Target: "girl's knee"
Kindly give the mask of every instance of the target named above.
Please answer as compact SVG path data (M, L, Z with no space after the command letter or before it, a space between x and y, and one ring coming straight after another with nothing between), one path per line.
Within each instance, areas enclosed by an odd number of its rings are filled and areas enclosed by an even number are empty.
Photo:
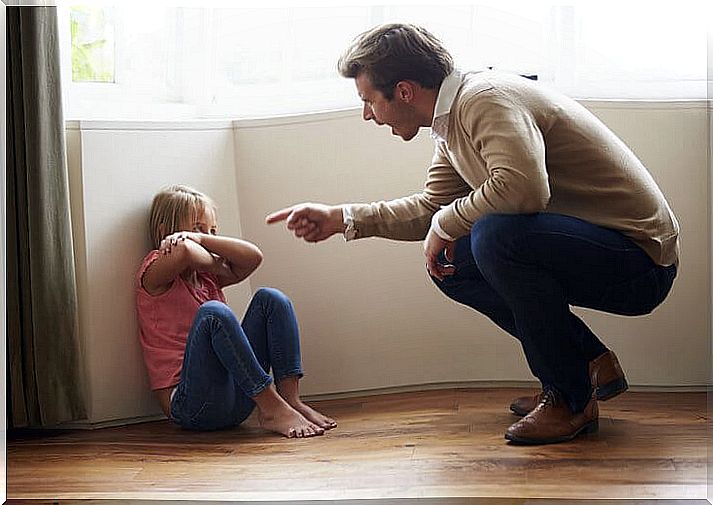
M200 306L197 317L201 319L210 318L218 320L222 322L231 322L236 318L231 308L226 304L217 300L211 300L206 302L205 302Z
M216 300L210 300L205 302L200 306L199 311L205 314L218 314L230 309L226 304L220 301Z
M254 298L258 301L266 303L277 303L283 305L287 305L291 306L291 302L289 298L281 291L275 288L267 287L261 287L255 292Z

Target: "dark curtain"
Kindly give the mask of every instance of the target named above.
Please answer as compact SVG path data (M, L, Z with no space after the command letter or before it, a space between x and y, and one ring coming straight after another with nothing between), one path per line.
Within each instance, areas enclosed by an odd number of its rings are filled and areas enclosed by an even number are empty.
M81 382L76 288L69 204L68 177L65 158L64 127L61 100L58 32L56 7L6 7L7 31L7 89L6 93L7 117L6 199L7 229L7 330L8 428L51 426L63 422L86 418Z

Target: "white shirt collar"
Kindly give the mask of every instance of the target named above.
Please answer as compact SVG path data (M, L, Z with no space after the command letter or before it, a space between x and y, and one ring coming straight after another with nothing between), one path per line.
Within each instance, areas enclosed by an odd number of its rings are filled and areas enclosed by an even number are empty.
M443 81L440 87L435 105L433 121L431 127L431 136L437 140L445 141L448 133L448 121L451 108L465 76L458 69L454 69Z

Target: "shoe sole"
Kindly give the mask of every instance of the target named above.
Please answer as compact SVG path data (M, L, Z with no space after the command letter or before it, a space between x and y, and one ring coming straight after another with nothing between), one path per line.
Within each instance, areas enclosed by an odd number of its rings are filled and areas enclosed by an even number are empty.
M605 385L598 387L594 390L594 396L597 401L607 401L615 397L628 390L629 386L625 378L623 378L618 380L612 381ZM530 413L532 411L527 411L519 408L513 404L510 404L510 409L512 413L518 416L523 417Z
M570 441L580 435L595 433L598 431L598 419L584 425L573 434L560 437L545 439L529 439L515 436L508 433L505 434L505 438L514 444L521 445L541 445L558 443Z

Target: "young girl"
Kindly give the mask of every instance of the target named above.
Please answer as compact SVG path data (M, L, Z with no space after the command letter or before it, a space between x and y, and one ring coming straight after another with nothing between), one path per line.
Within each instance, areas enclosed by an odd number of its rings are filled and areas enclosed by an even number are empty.
M307 437L317 435L336 426L335 421L319 413L300 401L298 381L302 376L298 328L291 301L277 289L260 288L251 301L241 324L226 303L222 288L245 280L262 262L262 253L255 245L239 239L217 235L216 207L206 195L186 186L176 185L164 189L155 196L151 207L149 227L154 249L144 259L136 277L137 310L143 353L151 385L166 416L185 429L212 430L239 425L257 406L261 427L291 437ZM275 379L268 374L271 368Z

